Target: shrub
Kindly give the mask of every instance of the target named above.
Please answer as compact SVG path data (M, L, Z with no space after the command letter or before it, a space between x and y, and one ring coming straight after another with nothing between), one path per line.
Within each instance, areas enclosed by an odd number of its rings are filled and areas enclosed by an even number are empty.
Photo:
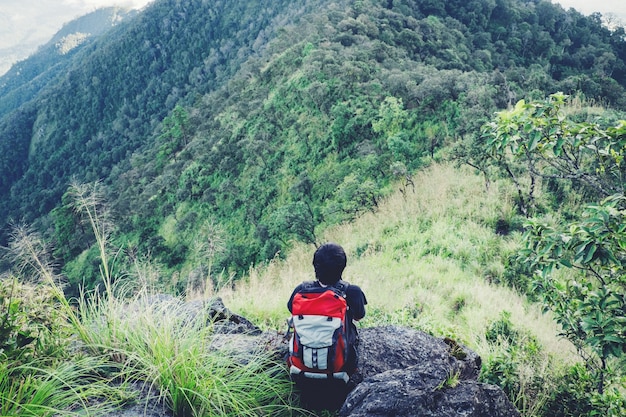
M550 371L553 367L552 360L544 351L536 339L525 332L515 328L510 320L510 313L502 312L501 317L490 324L485 333L485 337L490 346L492 353L485 358L479 379L484 382L500 386L507 396L524 416L538 416L550 393L553 377Z
M9 362L18 363L38 357L43 357L63 346L66 342L66 319L63 315L61 310L57 308L53 293L44 285L20 284L15 277L0 279L0 357Z
M609 389L601 394L594 391L597 385L597 376L582 364L576 364L565 369L562 375L558 376L556 385L548 400L541 411L544 416L559 417L599 416L608 417L614 417L626 415L626 397L616 389Z
M494 321L489 325L485 335L487 341L491 343L500 343L505 340L509 344L515 345L519 338L519 332L513 328L513 325L510 319L511 315L510 312L502 311L499 319Z

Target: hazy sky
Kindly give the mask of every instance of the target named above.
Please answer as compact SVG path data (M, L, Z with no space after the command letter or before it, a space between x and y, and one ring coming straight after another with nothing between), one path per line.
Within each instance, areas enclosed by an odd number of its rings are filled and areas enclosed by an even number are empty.
M616 15L622 19L623 23L626 23L626 1L622 0L552 0L552 3L559 3L566 9L572 7L580 11L584 14L590 14L594 12L600 12L604 15L612 13Z
M116 5L138 8L144 6L152 0L0 0L0 75L7 71L12 63L18 60L23 59L35 51L38 46L44 44L61 28L63 24L100 7ZM586 14L598 11L604 14L612 13L626 23L626 0L552 0L553 3L559 3L566 9L573 7Z

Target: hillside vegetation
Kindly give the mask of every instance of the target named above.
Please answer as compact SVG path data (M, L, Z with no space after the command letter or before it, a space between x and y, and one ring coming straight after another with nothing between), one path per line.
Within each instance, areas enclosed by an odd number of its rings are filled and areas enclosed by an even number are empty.
M572 343L556 336L559 330L550 314L542 314L541 307L511 287L516 279L507 273L508 260L523 247L522 234L517 228L500 234L502 221L514 226L516 188L504 179L487 185L478 173L436 162L412 178L414 184L381 200L377 212L364 215L355 221L328 229L322 239L343 243L350 259L344 277L363 288L368 298L367 316L359 327L393 324L410 326L441 337L453 338L478 352L483 359L482 380L500 385L524 416L571 416L600 411L609 416L621 415L617 396L592 397L579 391L593 381ZM175 300L165 304L153 302L159 272L155 265L138 262L126 276L111 274L112 266L119 261L108 256L109 223L92 189L73 190L79 209L90 218L101 249L100 266L106 286L101 293L86 293L77 310L67 303L46 260L41 239L25 229L13 235L10 252L22 262L21 274L42 280L34 297L25 286L12 299L29 308L11 314L4 328L14 333L20 320L28 320L21 333L38 342L22 346L17 338L4 343L4 354L15 360L3 377L8 390L1 394L7 399L22 375L34 376L17 399L5 402L4 413L30 411L30 415L47 415L45 410L71 407L78 413L85 409L105 414L137 397L132 385L111 386L107 381L118 380L151 385L176 415L264 415L307 415L293 404L284 364L276 363L262 354L241 368L238 360L204 348L215 337L202 316L190 321ZM277 258L265 266L251 269L246 278L216 290L207 275L204 287L187 292L188 301L221 296L228 307L269 331L285 332L287 315L286 302L295 284L312 278L312 245L296 244L285 259ZM57 379L71 388L74 395L58 396ZM84 347L77 353L67 333L74 334ZM129 307L137 312L131 317L127 314ZM92 401L106 395L107 402ZM84 378L95 373L102 378Z
M550 315L543 315L538 307L528 303L523 295L506 286L505 267L509 257L522 247L520 231L503 234L496 233L498 224L516 217L514 203L515 188L501 181L487 187L482 177L466 169L456 169L448 165L435 164L424 169L413 179L414 185L402 193L398 191L382 201L375 213L368 213L353 222L327 230L323 240L338 242L346 249L349 261L343 278L360 286L368 297L368 317L359 325L368 326L381 320L413 325L434 334L453 337L475 348L485 348L485 329L507 311L515 327L524 332L532 332L549 352L566 362L574 357L572 349L567 342L558 342L554 337L557 331ZM284 261L274 260L268 266L252 270L246 280L236 282L232 291L226 288L218 293L229 307L245 316L253 316L282 328L286 313L286 301L297 284L313 278L312 257L315 247L311 245L298 245L292 249Z
M213 333L200 322L183 320L152 307L130 321L124 313L129 302L142 303L145 295L165 292L184 297L221 295L229 307L268 329L283 331L286 299L295 284L311 277L310 257L315 245L331 239L345 246L350 257L346 278L363 287L370 302L364 326L397 323L458 340L479 352L484 359L481 380L499 385L525 416L625 415L624 374L626 289L626 139L626 31L606 28L598 14L588 17L542 0L350 0L234 1L158 0L57 62L43 54L23 64L33 78L20 80L0 95L0 243L9 255L1 261L0 381L1 415L49 415L60 410L104 410L102 398L115 407L136 396L135 383L151 385L176 416L297 414L287 381L272 385L282 366L261 354L241 368L238 358L206 355Z
M160 0L77 53L70 66L27 103L0 120L0 194L5 204L0 207L0 219L34 223L60 248L56 254L76 293L79 282L94 285L99 278L94 263L93 237L84 231L62 201L71 178L81 182L103 181L114 207L120 230L119 246L150 255L171 273L179 274L183 286L209 268L238 276L251 266L288 251L291 241L315 242L326 226L352 219L376 206L391 181L403 178L447 145L471 140L495 111L526 97L541 98L558 90L591 98L621 109L626 75L623 29L608 30L598 16L586 17L545 1L367 1L213 2ZM209 232L220 244L209 254L194 250Z
M10 113L37 96L41 90L47 87L72 64L72 57L79 51L122 21L131 18L135 12L115 7L99 9L68 23L45 44L39 47L37 52L29 57L13 65L7 73L0 77L0 117Z

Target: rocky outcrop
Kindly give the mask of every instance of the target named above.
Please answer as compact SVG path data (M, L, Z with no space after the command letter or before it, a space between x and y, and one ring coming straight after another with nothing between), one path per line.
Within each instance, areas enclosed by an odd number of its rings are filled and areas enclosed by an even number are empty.
M393 326L360 329L359 358L359 371L350 379L351 390L339 411L340 417L516 417L520 415L499 387L478 382L478 377L481 367L481 359L476 353L451 339L437 338L410 328ZM185 303L180 312L191 319L202 313L216 331L212 345L215 349L228 349L235 345L242 358L260 349L274 353L279 360L286 358L288 347L287 341L281 334L262 332L248 320L229 311L219 298L208 302ZM114 417L137 417L135 407L118 412ZM167 303L173 300L168 296L154 298L153 303ZM144 408L144 415L155 416L160 414L149 412Z
M261 330L255 325L247 319L230 311L219 297L206 300L198 300L186 302L178 298L168 294L157 294L141 298L126 306L126 314L131 316L137 312L150 308L156 313L160 312L164 315L170 315L174 310L183 322L199 319L199 317L206 320L206 326L211 326L216 334L244 334L254 336L261 335ZM154 315L158 318L158 313Z
M359 372L352 378L356 388L350 392L339 414L345 417L400 417L404 416L437 417L515 417L520 415L500 388L477 381L481 363L480 357L469 349L449 339L436 338L419 331L401 327L390 326L384 327L361 329Z
M481 359L475 352L451 339L434 337L423 332L404 327L386 326L360 329L359 358L359 370L351 379L350 383L354 388L348 395L338 414L343 417L453 417L519 417L519 413L499 387L479 382L478 378L481 367ZM207 304L190 305L190 311L199 311L203 308L209 308L211 323L224 334L216 339L227 343L229 337L239 337L238 346L254 350L261 346L275 352L280 359L287 356L287 340L274 333L261 333L249 320L231 313L218 298Z
M362 379L395 369L407 369L418 365L425 373L444 377L449 374L459 374L461 379L477 379L481 366L481 359L476 353L450 339L443 339L434 337L422 332L404 327L390 326L367 328L359 330L360 340L358 349L359 355L359 372L354 377L358 382Z

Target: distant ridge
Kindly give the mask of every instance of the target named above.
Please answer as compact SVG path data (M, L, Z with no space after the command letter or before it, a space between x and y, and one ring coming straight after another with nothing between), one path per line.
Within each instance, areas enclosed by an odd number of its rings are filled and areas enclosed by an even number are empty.
M27 58L14 64L4 75L0 76L0 117L15 109L32 98L47 84L66 68L75 53L122 21L136 15L137 11L129 10L117 7L109 7L96 10L65 24L47 43L38 48L38 50ZM74 45L69 45L73 37L75 38Z

